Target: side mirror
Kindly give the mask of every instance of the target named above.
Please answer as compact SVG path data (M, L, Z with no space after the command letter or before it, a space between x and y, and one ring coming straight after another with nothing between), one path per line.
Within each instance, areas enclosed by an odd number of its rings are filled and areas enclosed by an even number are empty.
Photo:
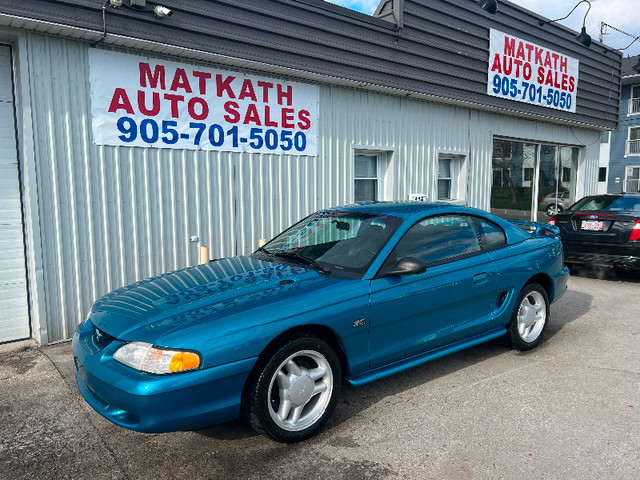
M395 264L385 269L381 273L380 278L394 276L399 276L419 274L426 272L426 264L422 260L412 257L404 257Z

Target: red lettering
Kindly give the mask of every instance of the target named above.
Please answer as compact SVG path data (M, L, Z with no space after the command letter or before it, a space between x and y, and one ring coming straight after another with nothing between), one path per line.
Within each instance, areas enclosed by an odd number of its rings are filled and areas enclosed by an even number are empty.
M523 68L523 76L525 80L530 80L532 73L532 69L531 64L527 62L528 63L524 63Z
M193 119L198 120L204 120L208 117L209 113L209 107L207 102L203 99L199 97L194 97L189 100L188 105L188 110L189 114ZM195 108L196 105L200 105L201 113L199 114L196 113Z
M300 121L297 123L298 127L303 130L307 130L311 127L310 112L306 110L300 110L298 113L298 117Z
M566 73L567 73L567 64L568 62L567 57L562 56L560 59L560 68L561 72Z
M165 78L165 71L164 66L160 65L156 65L154 69L154 74L151 74L150 64L144 62L140 62L139 65L140 87L147 87L147 80L150 87L153 88L157 88L159 82L160 88L164 90L166 89Z
M272 87L273 89L274 84L269 82L258 81L257 84L261 89L262 87L263 96L262 100L265 104L269 102L269 91Z
M268 127L278 127L278 123L272 120L271 119L271 113L270 106L266 105L265 106L265 118L264 125Z
M287 101L287 105L290 106L292 105L292 98L293 94L292 90L292 86L287 86L285 92L282 85L278 83L277 88L277 101L278 105L283 105L283 100L286 99Z
M255 104L249 104L243 121L243 124L247 125L251 122L259 126L262 125L261 122L260 117Z
M561 88L566 91L568 87L568 75L565 73L563 73L562 76Z
M231 82L236 78L232 76L226 77L223 81L222 75L218 74L217 73L216 78L217 96L222 97L225 92L229 98L235 99L236 97L231 87Z
M113 95L108 111L112 113L118 112L116 111L122 108L126 112L131 115L135 114L125 89L121 88L116 88Z
M515 56L515 39L510 38L505 36L504 43L504 55L507 56Z
M511 73L513 69L513 59L511 58L504 57L503 60L504 61L503 65L503 69L504 75L511 75ZM508 60L508 65L507 63Z
M225 120L230 123L238 123L240 119L239 106L237 102L229 101L224 104L224 109L227 114L223 116Z
M554 84L555 88L560 89L561 87L561 86L558 80L558 72L554 72Z
M547 67L552 68L553 66L551 62L551 57L550 52L546 52L546 54L544 62L544 66Z
M534 63L538 65L542 65L543 64L542 55L544 53L544 49L536 47L535 48L535 59Z
M553 71L551 70L550 69L547 73L546 79L544 83L546 84L544 85L554 86L553 75Z
M177 91L178 87L184 89L186 93L193 93L188 79L185 70L181 68L177 68L170 88L171 91Z
M532 50L534 50L534 46L530 44L526 44L526 48L528 52L527 58L527 62L531 62L532 54Z
M569 91L572 92L575 90L575 79L572 75L570 78L569 76Z
M179 102L184 102L184 96L180 95L169 94L165 94L164 97L165 100L169 100L171 103L171 114L172 118L179 118Z
M138 104L138 108L140 112L144 115L149 116L156 116L160 111L160 96L158 92L152 92L152 105L151 109L147 109L145 99L146 93L142 90L137 91Z
M552 53L552 55L554 62L554 69L557 70L558 68L558 63L559 55L556 53Z
M501 59L500 55L496 53L493 64L491 69L492 73L493 71L497 71L498 73L502 73L501 60Z
M206 89L207 79L211 79L212 75L209 73L197 71L193 71L192 73L194 77L198 78L199 82L199 94L202 95L206 95Z
M517 52L515 56L517 56L515 57L524 61L525 59L524 47L522 42L519 42Z
M238 98L242 100L247 97L251 99L252 101L257 102L257 98L251 80L245 79L243 82L241 89L240 94Z
M545 71L543 67L538 67L538 71L537 78L536 80L538 84L542 84L544 83L545 75L544 76Z
M294 120L294 116L295 110L292 108L282 108L281 113L281 122L282 128L286 128L290 129L295 128Z
M522 60L514 60L514 64L516 65L516 70L515 75L516 77L520 77L520 68L522 65Z

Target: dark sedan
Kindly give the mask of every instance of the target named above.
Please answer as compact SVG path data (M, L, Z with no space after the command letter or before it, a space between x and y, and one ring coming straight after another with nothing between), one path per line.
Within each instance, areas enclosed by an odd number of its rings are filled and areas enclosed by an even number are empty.
M559 213L548 221L560 229L566 265L605 265L623 269L640 270L640 194L610 194L585 197L563 212Z

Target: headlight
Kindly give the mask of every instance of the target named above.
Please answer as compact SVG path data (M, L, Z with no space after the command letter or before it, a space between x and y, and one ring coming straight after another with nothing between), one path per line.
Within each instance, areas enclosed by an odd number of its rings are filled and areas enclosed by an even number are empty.
M195 352L166 349L155 347L152 344L140 342L131 342L120 347L113 356L115 360L133 368L144 372L156 374L166 374L192 370L199 368L201 363L201 359L199 354Z

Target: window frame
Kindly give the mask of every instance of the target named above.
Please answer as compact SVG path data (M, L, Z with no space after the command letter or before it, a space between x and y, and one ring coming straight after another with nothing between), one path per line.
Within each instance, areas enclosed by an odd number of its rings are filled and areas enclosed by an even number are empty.
M426 216L419 219L413 223L396 243L393 248L376 273L373 279L378 279L381 272L390 267L392 262L394 263L400 260L397 255L397 247L412 229L419 223L431 218L442 217L462 217L468 220L475 235L480 248L475 251L449 257L433 262L425 262L427 268L430 268L455 262L483 254L508 245L508 242L495 248L487 248L482 241L478 226L476 223L476 218L482 219L496 225L503 232L506 242L506 233L499 225L485 218L466 213L456 213L439 213Z
M630 156L640 156L640 147L638 153L630 153L631 148L630 147L631 141L640 141L640 126L629 126L628 129L628 134L627 141L625 149L625 157ZM638 137L637 139L633 139L631 138L633 130L634 131L638 131Z
M455 159L449 156L439 156L438 159L437 186L436 196L438 201L446 201L454 199L453 194L453 180L454 176L453 171L455 167L454 163ZM440 177L440 167L442 161L449 161L449 177ZM444 197L440 197L440 181L448 181L448 196Z
M640 115L640 83L635 85L631 85L629 99L627 116L631 116ZM634 110L634 104L636 108Z
M353 182L353 196L354 202L380 201L380 185L381 187L380 170L381 165L380 162L380 155L375 153L364 153L356 151L354 156L353 163ZM375 157L375 173L376 177L356 177L355 166L357 156L371 157ZM358 200L356 197L356 183L359 181L370 181L375 180L375 185L374 194L375 198L372 200Z
M487 252L496 250L502 248L506 247L508 244L507 236L505 230L499 225L495 222L491 220L481 216L474 215L470 215L473 219L477 234L483 251ZM491 247L486 246L484 240L484 235L481 231L479 224L480 221L484 221L488 223L497 227L502 234L504 239L504 243Z
M598 182L602 183L607 182L608 176L607 178L608 172L608 167L604 166L600 166L599 168L598 175ZM603 175L602 176L603 169L604 171L604 178L602 181L601 179Z

